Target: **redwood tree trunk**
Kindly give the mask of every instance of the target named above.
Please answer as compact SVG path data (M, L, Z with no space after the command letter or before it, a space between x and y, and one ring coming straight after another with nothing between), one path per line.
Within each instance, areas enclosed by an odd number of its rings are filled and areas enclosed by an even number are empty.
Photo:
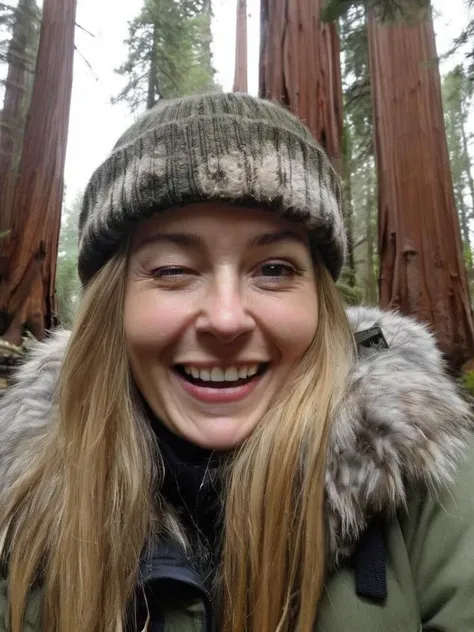
M314 136L323 146L338 168L341 155L342 129L342 92L339 39L335 25L322 23L319 16L325 0L261 0L260 96L273 99L285 104L307 124Z
M7 53L8 69L5 81L5 94L0 115L0 231L8 230L10 226L11 208L14 179L21 147L24 122L25 99L28 86L27 78L28 68L28 47L31 43L35 0L19 0L18 6L15 11L15 20Z
M12 219L13 250L7 271L0 282L0 306L3 324L0 333L8 341L18 345L21 341L22 330L25 325L39 338L43 338L45 329L53 325L54 303L54 284L62 198L63 194L63 178L72 83L76 0L44 0L42 22L34 88L24 137L22 157L14 194Z
M236 43L235 66L234 84L233 89L234 92L248 92L248 74L247 70L248 56L247 16L247 4L246 0L238 0L237 9Z
M441 348L448 356L453 368L457 368L466 360L474 356L474 330L458 220L456 210L444 127L440 80L431 12L425 12L419 22L410 25L401 21L391 25L379 25L373 13L369 13L368 31L374 104L374 116L379 198L380 303L382 307L394 308L428 323L436 334Z

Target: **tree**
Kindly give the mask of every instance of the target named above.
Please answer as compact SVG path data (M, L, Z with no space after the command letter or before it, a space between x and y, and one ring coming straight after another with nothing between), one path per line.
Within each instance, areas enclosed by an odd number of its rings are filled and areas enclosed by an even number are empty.
M474 78L474 17L471 17L459 36L456 39L452 48L451 53L457 52L461 49L465 50L465 56L468 62L468 70L467 74L472 81ZM474 8L474 0L465 0L465 4L471 12Z
M8 64L6 78L0 82L4 87L3 105L0 116L0 229L9 229L13 187L21 156L22 140L33 84L34 71L37 53L40 16L35 0L19 0L18 6L14 8L0 3L0 26L11 32L10 38L0 44L0 60Z
M340 32L342 51L342 64L344 107L343 166L342 172L344 189L345 220L349 243L348 264L344 271L344 276L354 286L361 288L366 303L375 304L377 300L376 269L376 214L374 156L373 147L372 98L371 92L365 12L363 7L356 6L349 9L345 15L340 18Z
M129 24L129 36L125 43L129 50L127 60L116 71L128 79L126 86L112 101L126 101L132 111L145 104L149 110L161 98L169 98L216 89L211 59L211 9L210 0L146 0L139 16Z
M373 11L369 11L368 32L373 98L378 184L380 274L380 306L398 309L403 313L412 314L431 325L442 349L446 353L455 369L474 356L474 329L458 221L455 206L443 118L440 81L431 11L424 9L416 23L382 24Z
M78 228L79 216L82 204L82 196L78 196L74 201L70 208L63 206L59 244L56 277L56 291L58 306L58 314L60 322L67 326L71 326L73 318L81 292L81 283L77 271L78 245Z
M323 20L329 22L334 22L352 8L362 7L367 11L371 10L375 12L375 16L383 23L399 20L403 20L410 21L418 18L420 9L425 9L430 7L430 0L327 0L322 15ZM467 0L473 2L474 0Z
M63 178L72 81L76 0L44 0L42 20L35 79L23 142L22 154L14 189L9 239L0 240L0 256L5 264L0 279L0 308L1 312L0 335L9 342L20 345L25 326L39 339L44 337L46 329L54 325L54 285L63 185Z
M247 92L248 88L247 65L248 61L247 14L247 4L246 0L238 0L237 5L237 17L236 40L235 69L233 92Z
M470 135L468 129L468 120L474 89L471 79L466 75L463 67L459 65L444 77L443 88L443 99L446 131L456 205L458 212L464 248L465 258L468 267L472 272L472 258L470 229L469 224L474 218L474 183L472 173L472 167L468 144Z
M341 156L342 130L342 87L341 83L339 39L335 25L321 23L321 14L322 0L261 0L261 22L260 83L259 90L260 96L276 100L286 105L307 124L314 136L323 146L338 169Z

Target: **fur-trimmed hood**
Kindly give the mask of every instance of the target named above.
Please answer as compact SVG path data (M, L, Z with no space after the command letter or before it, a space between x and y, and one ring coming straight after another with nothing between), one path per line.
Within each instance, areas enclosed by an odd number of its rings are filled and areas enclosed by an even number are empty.
M347 313L354 333L379 325L389 348L362 348L351 372L347 396L334 421L330 441L326 478L329 564L331 568L351 553L373 514L394 512L404 506L408 491L418 484L434 490L449 483L464 452L473 427L470 409L446 374L443 360L432 336L425 327L411 319L373 308L350 308ZM26 468L50 422L53 395L62 358L68 341L69 332L57 331L47 342L34 345L28 359L17 372L16 383L4 396L0 404L0 506L5 492L20 473Z

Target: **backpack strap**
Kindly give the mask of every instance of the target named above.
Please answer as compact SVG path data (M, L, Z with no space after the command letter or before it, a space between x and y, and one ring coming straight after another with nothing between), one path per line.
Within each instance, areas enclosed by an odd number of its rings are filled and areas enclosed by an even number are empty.
M377 601L384 601L387 597L387 555L384 537L382 517L375 517L370 523L360 540L353 559L355 572L356 593L360 596ZM359 354L365 349L377 348L382 349L389 348L380 326L377 323L369 329L357 332L354 335Z
M378 517L369 524L360 541L354 555L355 582L357 595L379 602L384 600L388 597L387 582L387 565L388 561L383 529L383 521L382 517Z

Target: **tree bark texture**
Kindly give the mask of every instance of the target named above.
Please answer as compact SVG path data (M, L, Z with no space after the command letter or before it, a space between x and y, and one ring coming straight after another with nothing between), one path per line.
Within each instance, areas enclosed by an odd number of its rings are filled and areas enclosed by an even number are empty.
M246 0L238 0L237 7L236 38L235 69L233 91L245 93L248 91L248 46L247 23L247 4Z
M370 64L374 105L374 119L378 182L380 276L380 306L399 310L429 324L436 335L441 348L447 355L454 370L474 355L474 329L458 219L456 211L443 117L440 79L431 13L427 11L415 25L399 22L389 25L379 24L373 13L369 12L368 29Z
M321 143L339 171L341 154L343 111L339 37L335 25L322 23L320 17L325 0L261 0L260 96L275 100L286 105L307 124L315 138Z
M0 333L8 342L19 345L25 324L37 338L42 338L46 329L52 326L55 312L54 287L63 187L63 176L67 139L72 81L76 0L44 0L42 21L34 87L24 136L22 157L14 193L11 229L11 255L8 261L8 266L0 280L0 309L2 313ZM0 251L4 246L0 240Z

